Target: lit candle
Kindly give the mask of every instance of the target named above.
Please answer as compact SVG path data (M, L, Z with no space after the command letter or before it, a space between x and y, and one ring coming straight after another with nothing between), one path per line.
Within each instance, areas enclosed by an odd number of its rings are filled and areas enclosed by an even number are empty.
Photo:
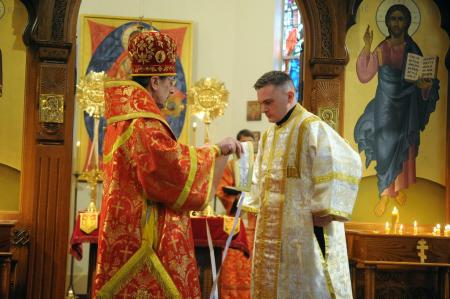
M418 233L417 221L414 221L413 228L413 234L415 235L419 234Z
M192 139L193 141L193 145L196 146L196 132L197 124L198 123L194 122L192 124L193 131L193 135Z
M389 234L390 232L390 227L389 222L386 222L385 225L385 234Z
M397 208L395 206L392 211L391 218L391 225L393 229L394 233L396 233L397 223L398 225L399 219L399 212Z
M76 158L75 156L76 160L76 167L77 165L76 171L79 172L77 171L81 170L81 166L79 165L81 160L80 152L81 146L81 142L82 141L78 140L76 142L76 154L75 152Z
M448 223L444 228L444 236L450 236L450 226Z
M435 227L433 227L433 230L432 235L435 236L436 234L437 228Z
M438 224L436 226L436 233L439 237L441 233L441 226L442 225Z
M399 230L399 234L402 235L403 233L403 224L400 224Z

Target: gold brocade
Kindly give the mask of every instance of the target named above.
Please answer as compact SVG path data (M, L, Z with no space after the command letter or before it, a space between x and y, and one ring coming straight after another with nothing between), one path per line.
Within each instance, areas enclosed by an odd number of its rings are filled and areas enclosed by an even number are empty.
M323 232L325 243L325 253L326 251L325 258L320 251L320 255L322 263L324 277L325 277L328 290L332 299L335 299L336 297L332 283L330 274L328 268L327 262L329 254L330 247L329 244L329 238L326 227L323 228ZM319 247L318 242L315 236L314 235L314 240Z
M171 207L174 209L178 209L182 207L186 201L187 198L191 190L194 178L195 178L197 170L197 158L195 150L193 147L189 147L190 165L190 167L188 177L182 191L180 195L173 206Z
M146 224L143 231L141 247L136 252L103 286L97 293L97 298L102 299L106 299L113 298L121 289L138 271L144 267L148 267L149 271L153 274L161 285L168 298L182 298L170 276L167 272L153 249L154 236L154 228L156 225L156 206L152 205L150 211L150 218Z
M277 147L278 143L289 149L292 143L295 130L291 127L296 127L301 120L302 112L298 105L294 110L289 120L281 126L274 129L272 133L273 138L268 161L269 169L267 170L264 182L265 190L260 212L261 216L259 221L255 245L255 256L253 273L253 288L255 298L277 298L277 288L281 254L281 241L283 217L283 211L285 198L284 194L287 174L288 152L282 148ZM279 169L271 168L276 165L280 166ZM273 173L279 174L274 177Z
M117 139L113 145L111 151L107 153L104 153L103 159L104 163L106 163L110 162L113 156L114 152L130 138L134 130L134 125L137 119L134 119L131 123L127 130L120 136Z
M298 165L299 170L299 177L301 177L301 171L302 167L301 162L302 152L302 148L304 137L305 132L309 125L313 122L319 120L318 116L313 115L308 117L304 120L302 122L299 131L298 136L296 153L297 153L295 165Z
M89 234L91 233L98 228L98 212L84 212L80 213L80 228L84 233Z
M323 257L319 246L315 240L312 215L332 215L334 220L346 220L351 214L358 187L357 183L361 174L361 163L359 155L331 128L298 104L288 120L280 126L273 126L264 133L264 141L260 142L258 155L256 159L252 197L244 208L248 210L259 211L252 272L252 299L265 298L351 298L351 288L344 229L343 223L334 221L324 229L327 255Z
M143 297L150 296L158 298L200 298L199 278L195 258L188 210L198 210L208 199L206 195L210 193L213 170L214 150L206 147L196 148L194 155L188 146L178 143L165 122L161 121L162 116L155 102L146 91L129 82L125 82L116 86L105 89L106 99L105 119L122 120L110 123L106 128L104 146L104 152L112 156L104 165L105 178L103 191L102 220L99 231L97 268L93 292L95 297L101 291L100 295L107 297ZM181 207L178 211L171 208L177 200ZM188 194L186 199L180 196L184 188ZM152 204L151 214L147 208L147 204ZM135 120L129 117L140 117Z

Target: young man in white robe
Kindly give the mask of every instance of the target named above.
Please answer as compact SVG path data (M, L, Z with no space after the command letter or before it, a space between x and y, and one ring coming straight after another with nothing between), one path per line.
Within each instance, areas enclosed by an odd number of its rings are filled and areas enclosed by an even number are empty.
M352 298L351 286L343 221L350 219L356 197L361 174L361 164L360 157L337 132L316 116L306 110L296 101L294 85L290 77L283 72L274 71L264 74L254 85L262 111L273 125L264 133L260 141L258 154L255 163L251 199L244 203L244 210L258 212L252 271L252 298Z

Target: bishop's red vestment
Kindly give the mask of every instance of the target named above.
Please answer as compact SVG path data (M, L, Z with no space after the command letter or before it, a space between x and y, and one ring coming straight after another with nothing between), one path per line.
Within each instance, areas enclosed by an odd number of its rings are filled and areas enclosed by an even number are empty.
M104 141L104 177L97 262L94 294L94 298L201 298L200 289L189 215L189 210L200 210L207 204L212 182L216 152L213 148L207 147L197 148L178 144L167 123L148 91L133 81L112 81L105 84L105 96L106 100L105 115L108 123Z

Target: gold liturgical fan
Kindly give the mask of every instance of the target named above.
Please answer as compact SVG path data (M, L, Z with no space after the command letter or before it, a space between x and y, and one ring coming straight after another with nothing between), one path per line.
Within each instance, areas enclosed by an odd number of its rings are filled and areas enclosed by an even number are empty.
M229 93L225 88L225 84L213 78L204 78L197 81L193 87L188 92L188 98L192 106L194 114L201 119L202 119L205 125L205 143L210 143L209 132L209 126L212 120L224 114L224 110L228 105L228 99Z
M80 79L79 84L77 84L77 100L82 110L84 111L94 118L94 128L93 145L89 154L89 159L88 163L91 163L93 158L94 164L93 169L83 172L78 179L86 180L90 188L90 202L87 211L80 213L80 229L87 234L91 233L98 228L98 211L96 206L97 192L97 183L101 180L102 176L99 166L98 132L100 119L104 112L104 82L109 77L103 72L95 72L91 71L88 75Z
M224 110L228 105L228 99L229 93L226 89L224 83L212 78L203 78L196 82L192 88L187 92L189 102L192 106L193 114L202 119L205 125L205 134L204 143L206 144L210 143L209 132L209 126L212 120L224 114ZM200 213L200 215L209 216L214 214L210 204ZM190 215L198 215L196 212Z

